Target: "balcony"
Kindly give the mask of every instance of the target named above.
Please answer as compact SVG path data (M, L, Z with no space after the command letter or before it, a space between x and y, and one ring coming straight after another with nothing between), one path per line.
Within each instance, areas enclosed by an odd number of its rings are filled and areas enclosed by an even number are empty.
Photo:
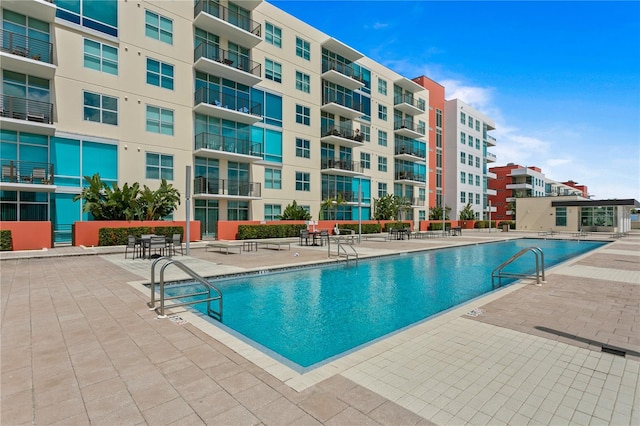
M9 70L50 80L55 76L56 66L52 64L53 57L53 44L15 33L3 29L0 38L0 55L3 69Z
M262 160L262 144L253 142L248 140L243 140L210 133L201 133L195 136L195 149L194 154L200 157L215 158L221 158L233 161L246 161L253 162Z
M394 98L394 108L401 111L406 114L413 115L411 116L421 114L425 112L425 107L424 102L420 103L416 98L415 100L412 94L405 94L403 95L399 95Z
M358 202L358 192L349 191L323 190L322 193L322 199L325 200L329 199L340 198L349 204Z
M396 159L406 160L414 162L422 162L426 160L426 148L416 143L407 142L401 141L403 142L396 142L395 145L394 155Z
M249 86L253 86L262 81L261 72L261 64L250 60L235 53L231 53L223 49L216 45L208 43L201 43L194 51L194 67L199 71L214 75L240 83Z
M497 175L495 173L491 172L486 171L488 172L486 172L486 177L489 179L497 179Z
M394 134L414 139L425 138L425 127L414 124L412 120L405 119L394 122Z
M487 145L488 147L495 146L496 144L496 140L493 136L489 135L487 135L486 139Z
M419 208L421 207L425 207L426 203L426 199L422 198L412 198L411 200L410 198L410 203L411 207L415 207Z
M56 7L53 3L53 0L2 0L2 8L6 9L50 23L53 23L55 19Z
M202 29L215 34L232 42L248 48L252 48L258 45L261 40L261 26L260 24L225 7L211 0L200 0L195 4L194 11L194 25Z
M401 77L400 79L394 81L395 85L400 87L406 92L413 93L424 92L428 91L425 88L412 80L405 77Z
M423 184L426 183L426 176L412 172L404 171L399 171L395 173L395 180L398 181L410 181L410 182Z
M322 79L336 84L351 90L355 90L364 87L361 76L356 74L356 71L349 65L336 60L323 58L322 65Z
M3 129L28 132L42 134L53 135L55 128L53 124L53 105L45 102L0 94L0 124Z
M362 116L364 110L362 105L355 102L351 96L342 92L325 90L323 96L322 105L321 110L332 114L352 119L358 118Z
M489 196L496 196L497 194L497 190L488 188L486 190L486 194Z
M510 202L514 202L516 201L516 197L515 196L513 197L506 197L505 201L509 203Z
M54 184L54 168L52 163L18 161L1 159L1 188L4 190L20 190L34 192L54 192L56 188Z
M360 162L356 162L347 160L328 158L321 158L321 169L323 172L327 172L332 175L352 176L359 175L363 175L363 168Z
M349 126L323 126L321 130L321 142L334 144L337 145L349 147L359 147L364 145L363 140L364 139L362 134L356 135L354 130Z
M497 158L496 155L490 152L486 152L485 157L485 158L489 164L490 163L496 162Z
M534 186L529 183L511 183L513 184L508 184L506 185L506 189L513 190L532 190Z
M241 182L222 179L208 179L205 177L199 176L194 179L194 198L203 199L234 199L245 200L260 199L261 195L261 184L258 182Z
M262 104L251 101L233 94L224 93L204 88L199 88L194 95L194 111L197 113L216 117L246 124L254 124L262 119Z

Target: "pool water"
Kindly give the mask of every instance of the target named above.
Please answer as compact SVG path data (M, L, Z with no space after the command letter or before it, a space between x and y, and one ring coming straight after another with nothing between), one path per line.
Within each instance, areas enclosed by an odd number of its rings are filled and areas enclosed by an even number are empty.
M274 273L249 275L238 278L210 280L222 290L224 303L223 324L272 355L276 354L293 363L292 368L310 367L477 297L492 291L491 273L494 268L523 248L535 246L544 250L546 268L606 244L601 242L522 239L500 242L434 250L363 260L356 266L337 265L306 268ZM504 269L506 273L535 273L535 255L528 253ZM193 290L194 284L167 286L168 295L187 294ZM200 304L193 307L206 314L206 306ZM503 284L514 281L503 280Z

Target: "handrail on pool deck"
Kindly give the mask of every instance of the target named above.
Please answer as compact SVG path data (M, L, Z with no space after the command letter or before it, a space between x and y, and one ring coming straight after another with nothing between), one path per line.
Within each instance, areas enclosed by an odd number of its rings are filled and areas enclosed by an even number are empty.
M506 273L502 271L505 267L523 255L530 251L534 253L536 265L536 285L540 286L544 282L546 282L544 260L544 254L541 248L537 247L529 247L521 250L493 270L491 275L493 288L501 287L502 285L501 279L504 277L517 278L526 278L531 276L526 274ZM495 285L495 278L498 278L498 286Z

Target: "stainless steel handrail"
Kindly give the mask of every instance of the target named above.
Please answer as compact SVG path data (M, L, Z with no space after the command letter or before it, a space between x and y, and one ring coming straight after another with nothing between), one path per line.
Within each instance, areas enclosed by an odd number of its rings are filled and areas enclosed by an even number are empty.
M546 282L544 260L544 252L538 247L529 247L521 250L493 270L491 275L492 281L492 286L494 289L502 286L502 277L517 278L527 278L531 276L526 274L504 273L502 270L508 265L520 257L529 252L533 252L535 256L536 266L536 285L540 286L544 282ZM498 284L496 287L495 280L498 277Z
M359 256L353 245L347 242L346 243L346 238L343 240L344 237L340 236L337 236L336 241L337 239L337 249L338 257L340 257L340 253L341 251L345 254L347 259L346 263L347 265L349 264L350 256L349 254L344 247L345 246L349 246L355 255L356 262L356 266L358 264Z
M151 268L150 291L150 301L148 304L150 310L156 310L155 291L155 267L161 261L166 262L161 266L159 286L160 290L159 302L160 302L158 318L166 318L164 311L165 301L170 300L207 295L208 297L189 302L173 303L172 307L186 306L194 304L207 302L207 314L218 321L222 321L222 293L219 289L181 262L167 257L161 257L153 261ZM205 286L208 290L201 292L197 292L189 294L169 297L165 297L164 292L164 271L169 265L174 265ZM218 311L211 308L211 301L218 301ZM216 294L212 296L212 291Z

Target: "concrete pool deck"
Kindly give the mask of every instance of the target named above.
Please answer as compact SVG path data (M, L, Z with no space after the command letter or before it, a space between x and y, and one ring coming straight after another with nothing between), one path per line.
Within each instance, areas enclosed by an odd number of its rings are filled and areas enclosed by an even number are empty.
M0 253L2 324L1 349L1 424L105 424L269 424L427 424L450 425L591 424L640 425L640 233L634 233L547 271L547 282L538 288L525 280L395 334L301 375L181 308L173 319L159 319L146 306L149 296L141 283L149 281L150 261L123 259L124 248L58 248L46 251ZM177 257L203 276L327 261L327 248L292 245L291 250L267 250L227 255L205 251L202 243L193 244L189 256ZM538 233L484 231L465 231L461 237L400 241L364 241L356 247L361 257L511 238L535 237ZM625 357L602 351L602 345L626 351ZM181 277L168 269L168 280Z

